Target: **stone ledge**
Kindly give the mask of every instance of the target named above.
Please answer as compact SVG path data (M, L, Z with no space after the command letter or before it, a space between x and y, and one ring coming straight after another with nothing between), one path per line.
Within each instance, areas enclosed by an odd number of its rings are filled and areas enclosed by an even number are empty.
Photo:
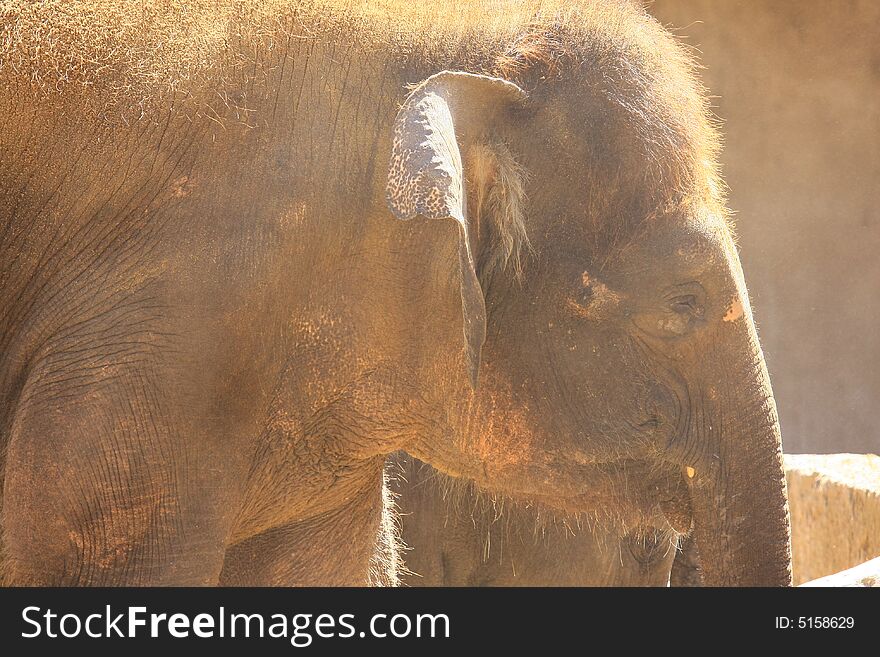
M804 583L799 586L805 587L880 587L880 558L876 558L850 569Z
M794 581L796 585L824 578L828 580L816 586L851 586L867 584L842 584L846 582L871 579L871 567L876 578L880 571L880 538L880 455L832 454L828 455L785 455L785 461L792 521L792 542Z

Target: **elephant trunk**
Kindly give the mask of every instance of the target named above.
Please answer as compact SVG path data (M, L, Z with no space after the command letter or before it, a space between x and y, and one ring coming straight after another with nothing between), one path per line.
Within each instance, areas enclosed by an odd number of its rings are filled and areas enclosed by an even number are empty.
M725 330L730 332L710 361L714 366L692 409L688 433L701 447L692 467L685 459L685 478L688 484L694 521L693 536L699 551L704 586L790 586L792 582L789 520L779 424L766 368L751 318L747 316ZM746 340L749 348L742 349Z
M792 581L790 563L789 524L782 467L779 455L740 454L732 456L722 451L722 467L708 476L695 476L690 486L691 500L694 517L694 538L699 549L704 586L790 586ZM744 435L743 443L754 436Z

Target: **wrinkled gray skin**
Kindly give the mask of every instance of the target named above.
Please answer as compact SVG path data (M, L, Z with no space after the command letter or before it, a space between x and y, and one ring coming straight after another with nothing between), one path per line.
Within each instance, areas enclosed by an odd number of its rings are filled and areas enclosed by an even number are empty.
M565 21L536 20L530 11L502 22L482 10L409 27L374 12L266 0L227 11L170 5L154 16L137 6L119 27L110 6L73 16L54 5L22 3L37 19L11 32L0 91L0 428L2 579L12 584L365 584L372 581L383 512L383 468L387 455L402 449L444 472L505 496L554 508L560 515L598 517L620 532L693 530L707 584L788 585L791 581L788 519L776 410L714 168L715 138L700 90L679 47L661 27L631 3L566 3ZM187 33L177 27L206 17Z

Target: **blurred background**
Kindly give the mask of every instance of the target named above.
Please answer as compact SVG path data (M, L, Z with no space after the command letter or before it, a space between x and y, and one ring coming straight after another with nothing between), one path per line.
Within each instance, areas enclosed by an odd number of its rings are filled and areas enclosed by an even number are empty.
M873 0L657 0L647 4L647 9L686 44L696 49L716 114L722 119L725 144L722 161L736 223L743 265L781 419L786 453L880 452L880 154L880 2Z

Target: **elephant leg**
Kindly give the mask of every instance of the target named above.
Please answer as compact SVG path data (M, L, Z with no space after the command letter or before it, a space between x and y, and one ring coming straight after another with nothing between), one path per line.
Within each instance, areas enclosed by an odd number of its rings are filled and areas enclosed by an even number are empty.
M47 375L31 379L13 416L6 461L2 521L6 583L17 585L203 585L216 583L222 563L229 514L230 500L223 497L223 491L235 488L223 479L224 466L211 458L212 449L170 410L175 405L162 403L172 392L153 386L146 374L118 373L115 377L54 387Z
M389 582L386 569L388 557L386 530L388 509L382 494L382 475L379 471L375 484L364 489L349 501L329 511L307 519L287 523L241 541L228 549L220 578L220 586L361 586Z

